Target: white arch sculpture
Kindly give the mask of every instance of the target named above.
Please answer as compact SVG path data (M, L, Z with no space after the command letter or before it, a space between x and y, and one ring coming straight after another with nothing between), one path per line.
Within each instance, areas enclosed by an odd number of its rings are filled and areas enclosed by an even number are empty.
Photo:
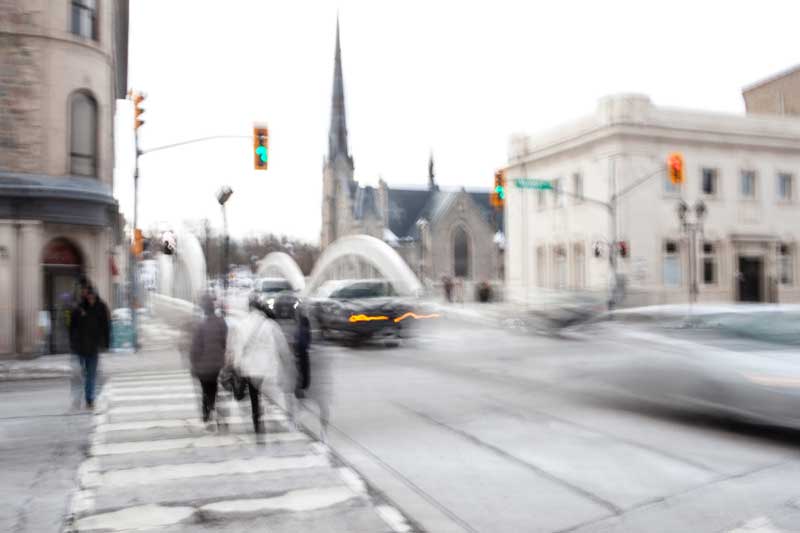
M316 263L306 286L306 294L310 294L315 290L325 281L324 275L328 269L341 259L354 256L373 266L388 280L392 283L396 292L401 295L417 295L421 289L420 282L399 254L386 243L374 237L366 235L352 235L339 238L328 246L321 255Z
M271 252L259 261L258 274L261 277L266 277L276 271L289 282L293 289L300 291L304 290L305 286L305 279L301 270L295 260L289 255L283 252Z

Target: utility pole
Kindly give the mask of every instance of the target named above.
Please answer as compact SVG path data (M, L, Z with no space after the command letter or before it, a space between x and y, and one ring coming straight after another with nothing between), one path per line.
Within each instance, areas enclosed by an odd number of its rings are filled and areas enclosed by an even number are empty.
M145 122L138 117L145 111L140 107L146 96L143 92L129 91L128 96L133 101L134 107L134 129L135 151L134 182L134 206L132 235L136 235L138 227L138 203L139 157L142 153L139 147L139 129ZM129 304L131 311L131 319L133 343L134 351L138 351L140 347L139 343L137 307L138 299L138 258L134 252L132 245L130 253L131 258L129 272Z

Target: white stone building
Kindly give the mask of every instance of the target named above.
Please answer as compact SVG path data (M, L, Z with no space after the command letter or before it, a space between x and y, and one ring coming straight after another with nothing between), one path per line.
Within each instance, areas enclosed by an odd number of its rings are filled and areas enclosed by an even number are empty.
M609 209L589 199L609 202L613 192L620 194L616 210L616 241L624 243L628 253L616 261L627 291L622 305L687 302L689 295L689 248L677 216L677 205L682 198L692 207L701 199L707 207L703 235L696 240L697 276L700 302L769 301L800 302L797 253L800 228L797 182L800 171L800 118L734 115L657 107L643 95L621 95L602 98L594 114L539 135L514 137L511 142L507 178L507 196L505 212L507 294L514 300L532 299L538 288L607 291L612 280L609 253L613 227ZM683 153L686 182L676 187L666 176L666 160L670 152ZM549 180L566 194L518 188L513 181L520 177ZM653 176L627 192L621 193L649 174ZM596 242L602 256L593 254Z
M0 3L0 355L34 353L42 350L62 353L68 350L65 316L79 275L88 275L106 301L112 302L115 250L121 239L118 205L112 194L113 166L113 119L115 99L125 96L127 63L127 0L8 0ZM44 324L43 315L50 316L51 334L43 338L36 326ZM125 259L117 256L116 265Z

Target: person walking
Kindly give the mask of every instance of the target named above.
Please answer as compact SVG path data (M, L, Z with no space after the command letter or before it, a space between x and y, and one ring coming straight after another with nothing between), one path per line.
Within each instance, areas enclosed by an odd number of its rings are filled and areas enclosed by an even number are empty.
M260 394L270 388L276 388L283 394L287 407L291 407L289 394L293 392L296 381L293 357L286 340L280 328L274 320L271 311L258 301L250 303L250 312L233 330L231 338L231 363L237 373L245 380L250 399L254 429L257 434L264 434L264 427L261 418L261 409Z
M192 339L190 351L190 360L192 375L198 379L202 390L202 417L204 423L210 424L212 412L216 414L215 406L216 402L218 377L225 363L228 330L225 320L215 314L215 303L211 295L204 295L201 300L201 306L204 313L204 318L196 327Z
M100 352L108 349L110 342L110 318L108 308L89 283L85 282L81 287L81 300L72 312L70 318L70 342L72 351L78 356L81 370L86 406L89 410L94 410L96 379Z
M294 344L298 375L295 396L299 405L313 413L309 406L310 403L315 403L318 409L318 415L320 426L319 438L323 443L327 442L327 436L330 417L331 389L331 373L329 365L329 359L317 354L312 358L310 354L311 334L310 322L304 307L299 306L296 313L296 326Z

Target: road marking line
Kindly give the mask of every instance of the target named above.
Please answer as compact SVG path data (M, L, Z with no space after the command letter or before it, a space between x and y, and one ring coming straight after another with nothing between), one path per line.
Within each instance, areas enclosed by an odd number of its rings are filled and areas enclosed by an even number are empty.
M155 429L181 428L194 429L204 429L206 425L196 418L175 418L171 419L159 419L142 421L107 423L103 424L95 430L99 433L105 433L121 431L129 431ZM247 424L252 424L252 419L249 417L235 415L233 416L227 416L223 419L228 425ZM286 421L287 417L282 414L270 414L261 417L261 421Z
M79 519L74 526L76 531L127 531L147 529L172 525L176 524L191 517L195 512L194 507L163 506L155 504L144 505L125 508L117 511L90 516Z
M102 443L93 447L90 453L94 456L103 456L164 451L185 449L226 447L241 444L251 444L253 439L251 434L239 434L235 435L207 435L199 437L191 437L172 439L110 443ZM307 440L308 438L305 434L298 432L271 433L266 435L266 442L285 442Z
M346 487L326 487L294 490L277 497L268 498L231 500L221 501L205 505L199 508L202 512L225 516L240 514L252 514L265 511L284 510L296 512L301 511L311 511L333 506L358 496Z
M381 518L388 524L395 533L403 533L410 532L411 528L406 519L396 508L386 505L376 506L376 511Z
M123 402L137 402L157 400L184 399L199 399L200 395L196 393L183 393L161 394L120 394L113 392L108 396L110 403Z
M169 481L174 481L202 477L262 473L274 471L311 468L318 467L329 467L330 463L327 457L319 455L305 455L301 456L281 457L262 456L246 460L239 459L212 463L204 463L172 464L107 471L102 473L88 472L81 484L82 488L105 487L117 488L135 485L146 485Z

